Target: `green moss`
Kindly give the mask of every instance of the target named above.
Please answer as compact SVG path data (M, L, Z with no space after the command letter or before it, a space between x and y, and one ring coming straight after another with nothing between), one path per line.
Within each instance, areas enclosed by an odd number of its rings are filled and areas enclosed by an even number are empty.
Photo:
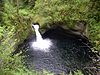
M89 38L93 44L95 49L100 50L100 21L99 23L100 15L100 1L98 0L60 0L22 0L1 0L0 5L0 26L0 75L36 75L36 73L35 72L31 72L24 67L21 61L21 57L17 56L13 57L10 56L11 52L14 51L19 43L23 42L23 40L27 38L27 36L31 34L32 30L31 27L31 23L34 22L39 22L41 26L42 27L47 28L45 27L50 27L51 24L55 25L59 24L66 27L74 27L75 24L76 26L76 21L80 21L82 20L86 21L89 29L88 32ZM79 70L78 73L74 73L77 75L81 75L81 73ZM44 72L48 75L47 72ZM49 74L51 75L53 74Z

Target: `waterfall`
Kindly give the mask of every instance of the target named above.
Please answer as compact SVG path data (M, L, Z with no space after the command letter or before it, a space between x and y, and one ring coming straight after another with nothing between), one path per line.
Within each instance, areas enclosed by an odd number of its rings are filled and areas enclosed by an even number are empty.
M43 39L39 31L39 25L33 25L34 29L35 29L36 37L36 41L38 42L43 40Z
M33 29L34 28L36 35L36 41L32 42L32 45L33 49L38 50L44 51L45 52L49 52L49 48L51 47L52 43L50 39L43 39L39 31L39 25L35 24L37 25L33 24L32 25Z

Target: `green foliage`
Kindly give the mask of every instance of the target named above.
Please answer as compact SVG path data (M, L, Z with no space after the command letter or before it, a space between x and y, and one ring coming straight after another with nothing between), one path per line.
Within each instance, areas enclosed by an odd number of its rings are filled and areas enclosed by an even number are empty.
M88 15L89 13L88 17L89 27L90 35L90 39L91 39L93 44L95 47L94 48L100 51L100 4L99 6L100 2L99 0L95 0L94 2L94 0L90 0L89 10Z
M37 0L35 6L33 10L35 15L34 17L34 21L38 22L42 25L49 24L49 23L53 23L61 21L62 22L67 22L65 23L69 26L73 26L73 23L72 22L76 20L86 20L87 18L87 14L86 14L88 11L88 6L89 0L83 0L85 1L79 0L70 0L72 1L66 0L67 1L63 0Z
M75 71L74 72L73 74L71 71L69 75L85 75L79 70Z
M91 39L95 49L98 50L100 50L100 22L96 23L98 22L92 20L90 24L90 38L91 36L90 40Z
M0 27L0 40L2 38L4 29L3 27Z
M11 56L11 52L13 52L17 46L17 44L24 40L28 35L30 32L31 27L30 26L31 20L29 18L31 17L27 16L27 17L25 16L29 14L27 14L27 10L25 10L26 12L25 12L22 10L21 12L18 8L19 12L17 12L17 7L15 6L14 5L11 1L12 0L5 0L3 6L2 4L2 8L5 8L2 11L2 16L0 27L0 75L31 75L35 74L31 72L26 69L23 65L22 60L21 62L22 57L20 57L17 55L13 57Z
M62 23L67 27L74 27L72 26L76 25L76 21L80 21L82 20L86 21L89 29L89 37L95 47L94 48L98 50L100 50L100 12L100 1L98 0L1 0L0 3L0 41L0 75L37 75L37 73L36 72L32 72L26 69L21 61L22 57L20 57L17 55L13 57L10 56L11 52L15 50L18 44L21 42L32 32L31 25L32 22L39 22L42 27L48 27L50 24L55 23L53 24L61 22ZM79 71L78 71L73 74L77 75L84 75ZM48 71L44 71L44 75L51 75L53 74L46 72Z

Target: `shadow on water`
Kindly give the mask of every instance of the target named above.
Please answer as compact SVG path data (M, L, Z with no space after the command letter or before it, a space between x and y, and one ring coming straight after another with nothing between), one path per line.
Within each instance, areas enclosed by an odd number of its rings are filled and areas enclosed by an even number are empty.
M44 69L54 73L57 74L61 74L59 73L64 72L64 74L68 74L71 70L71 72L78 70L81 70L84 74L85 75L89 75L89 73L95 75L95 70L88 70L87 66L88 67L91 67L93 64L93 59L97 59L96 58L95 52L94 54L91 49L92 48L91 44L85 36L73 33L74 32L70 30L66 30L60 27L54 27L56 28L52 28L48 30L43 34L42 33L42 37L45 39L47 38L51 40L53 44L50 48L50 52L44 52L39 50L35 50L31 47L31 43L35 40L35 35L32 35L21 44L19 45L17 50L13 53L15 54L19 52L21 49L23 53L21 54L25 55L25 58L23 58L26 66L31 70L32 70L36 69L34 70L40 71Z

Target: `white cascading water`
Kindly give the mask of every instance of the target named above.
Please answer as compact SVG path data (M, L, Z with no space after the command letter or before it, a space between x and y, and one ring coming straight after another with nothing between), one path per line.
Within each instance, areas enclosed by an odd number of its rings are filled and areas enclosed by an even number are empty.
M49 49L52 44L52 42L48 39L43 39L39 31L39 25L33 25L35 24L31 25L34 27L36 35L36 41L32 43L32 47L36 50L40 50L44 52L49 52Z

